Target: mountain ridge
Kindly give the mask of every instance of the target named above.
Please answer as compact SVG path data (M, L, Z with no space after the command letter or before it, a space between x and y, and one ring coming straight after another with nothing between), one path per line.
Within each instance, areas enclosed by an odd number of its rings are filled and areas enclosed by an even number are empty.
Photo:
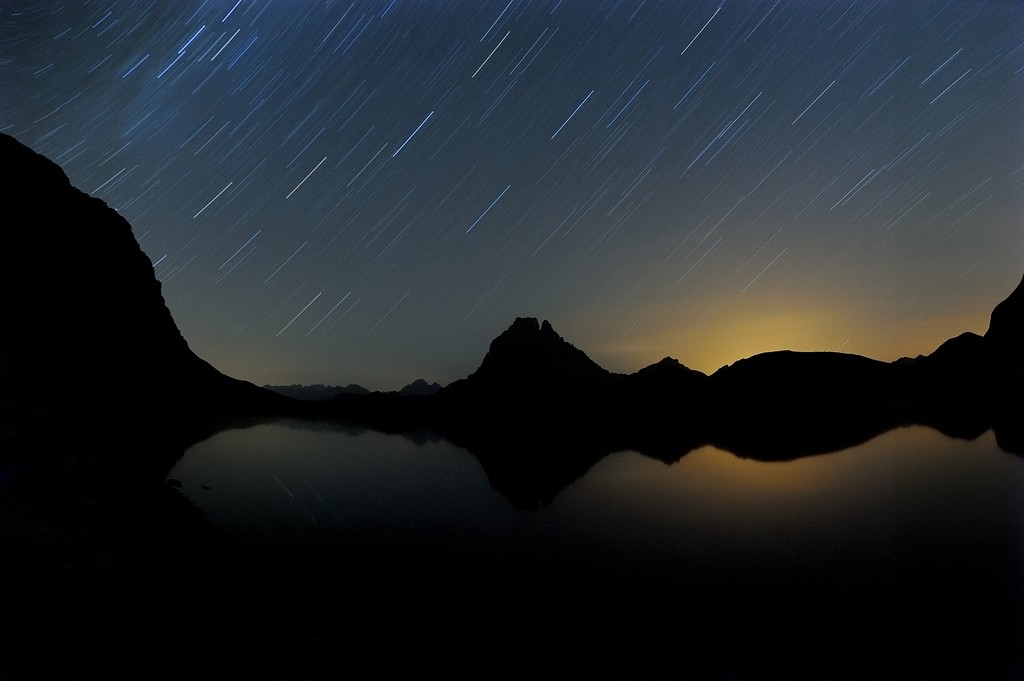
M123 217L100 200L75 189L59 166L8 136L0 134L0 152L11 171L0 205L14 218L4 232L8 267L0 268L0 378L4 378L5 451L27 452L45 442L51 451L62 450L78 428L103 429L113 413L126 425L113 431L123 441L115 447L131 459L140 440L162 432L160 461L179 455L187 442L231 419L269 418L280 415L331 419L391 432L435 430L501 468L519 484L534 476L546 486L541 498L612 450L635 449L670 462L700 444L714 444L744 456L774 461L843 448L895 426L919 423L967 438L996 427L1001 447L1024 452L1019 420L1024 371L1024 280L993 309L986 334L964 333L943 343L931 354L889 363L846 353L777 351L740 359L708 375L668 357L628 375L610 372L556 332L550 321L520 316L491 342L476 371L442 388L419 380L394 393L343 394L315 403L296 400L223 375L191 351L168 310L150 262ZM56 292L62 315L41 304L44 284ZM17 267L13 255L27 262L45 261L50 268ZM49 227L43 230L19 221L29 214ZM41 425L56 418L76 425L55 429ZM54 393L50 385L74 385L77 391ZM30 198L41 190L49 198L42 206Z

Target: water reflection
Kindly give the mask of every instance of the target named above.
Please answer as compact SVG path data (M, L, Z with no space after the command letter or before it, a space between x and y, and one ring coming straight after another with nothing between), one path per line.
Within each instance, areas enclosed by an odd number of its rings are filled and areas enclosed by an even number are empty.
M765 678L771 672L785 678L924 678L989 678L1022 668L1024 549L1020 501L1024 496L1024 459L1001 451L990 433L971 441L953 440L923 426L898 429L843 452L782 462L759 462L709 447L698 448L671 464L633 452L617 452L601 459L543 508L525 512L490 487L488 474L475 456L442 440L423 435L408 437L296 422L279 422L220 433L190 449L171 474L214 523L250 547L281 590L274 620L307 620L329 653L331 632L372 648L379 643L365 626L318 622L316 613L345 612L349 622L371 621L390 629L401 623L395 640L418 651L413 677L429 663L455 677L639 678L684 672L694 678ZM443 612L449 625L438 631L434 617Z
M549 515L587 515L604 523L651 521L644 534L700 519L703 524L740 525L758 520L783 526L848 524L868 515L883 518L905 511L977 506L998 517L1012 509L1005 502L1024 489L1024 460L999 450L990 432L972 441L951 439L923 426L892 430L862 445L840 452L782 462L763 462L740 458L710 446L698 448L671 465L634 452L618 452L605 457L555 499ZM486 473L472 454L426 432L401 436L319 422L285 420L221 432L191 447L169 476L184 481L184 491L226 528L241 532L257 524L330 529L340 523L392 522L408 525L424 524L489 523L508 515L508 503L488 489Z
M651 547L681 540L752 554L805 557L812 552L845 560L867 553L891 553L900 534L942 532L949 540L988 536L1005 529L1024 541L1020 502L1024 494L1024 460L999 450L990 432L973 441L954 440L922 426L894 430L857 447L837 453L781 462L761 462L737 457L712 447L702 447L669 466L633 453L615 453L595 465L586 475L567 489L554 505L565 512L626 534L632 531Z
M442 526L461 518L471 522L506 506L487 489L486 478L476 460L468 453L430 435L397 436L321 422L283 420L242 429L227 430L191 447L169 476L184 481L183 490L224 529L241 535L282 532L331 533L346 527L373 526L391 531L413 529L427 523Z

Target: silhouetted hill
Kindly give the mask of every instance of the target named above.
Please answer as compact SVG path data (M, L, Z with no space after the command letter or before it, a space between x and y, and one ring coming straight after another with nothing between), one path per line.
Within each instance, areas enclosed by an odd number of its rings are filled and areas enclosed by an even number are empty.
M706 381L707 377L704 373L688 368L672 357L666 357L656 363L645 367L630 375L630 383L638 389L651 392L659 392L677 390L684 386L696 389L703 385Z
M883 362L857 355L831 352L809 352L777 351L760 354L740 360L717 371L710 376L717 393L734 395L738 404L750 405L759 410L779 408L783 400L798 400L802 403L794 406L810 406L819 401L822 394L833 393L843 402L858 401L872 398L875 391L887 382L889 365Z
M903 398L901 386L890 364L861 356L843 353L778 351L755 355L722 368L709 377L705 422L709 442L745 457L768 459L785 459L853 446L898 424L897 405Z
M945 383L959 389L972 389L990 392L1020 394L1024 389L1024 279L1011 294L994 308L990 318L989 328L983 337L968 331L946 341L929 355L902 362L906 366L919 364L940 375ZM934 390L936 386L929 385L928 390Z
M269 410L280 398L253 385L224 376L191 351L167 309L149 258L142 252L127 221L102 201L75 189L58 166L7 135L0 135L0 157L4 180L0 188L0 209L3 213L3 263L0 267L0 381L3 385L4 453L10 456L32 455L42 450L73 451L75 440L102 433L108 454L119 448L126 456L144 459L150 455L127 443L138 435L169 451L227 413L254 413Z
M1024 453L1024 436L1022 430L1024 405L1024 280L1008 297L993 309L988 331L983 337L968 331L944 342L931 354L897 361L893 364L907 398L906 420L930 426L952 436L973 438L992 428L1001 446L1009 451Z

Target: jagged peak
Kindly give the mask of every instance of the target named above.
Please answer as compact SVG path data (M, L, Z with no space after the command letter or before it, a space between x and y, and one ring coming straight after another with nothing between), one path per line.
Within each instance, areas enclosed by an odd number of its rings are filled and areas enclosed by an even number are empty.
M557 334L548 320L541 321L534 317L517 317L513 322L499 337L508 335L525 336L531 335L561 338L560 334Z
M540 330L540 325L537 318L533 317L517 317L504 333L507 333L515 330L523 332L531 331L535 332Z
M442 386L436 382L428 383L424 378L419 378L408 384L398 391L401 395L409 396L413 395L422 396L429 396L441 390Z
M508 328L492 341L480 366L471 377L478 380L483 379L520 382L557 377L567 377L582 378L607 376L608 372L557 333L548 320L540 321L534 317L518 317Z

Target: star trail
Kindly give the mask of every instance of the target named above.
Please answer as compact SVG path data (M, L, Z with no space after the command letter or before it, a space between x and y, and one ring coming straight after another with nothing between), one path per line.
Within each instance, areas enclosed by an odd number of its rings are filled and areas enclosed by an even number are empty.
M0 4L0 129L58 162L76 186L102 199L128 219L154 267L175 320L195 352L227 374L262 384L330 383L394 390L418 377L445 384L474 370L491 340L518 316L546 317L561 334L610 370L632 372L667 355L705 372L754 353L779 349L840 350L888 360L930 352L942 341L965 330L984 332L991 308L1012 290L1024 271L1024 5L1014 0L713 0L403 0L361 1L249 0L36 2L13 0Z

